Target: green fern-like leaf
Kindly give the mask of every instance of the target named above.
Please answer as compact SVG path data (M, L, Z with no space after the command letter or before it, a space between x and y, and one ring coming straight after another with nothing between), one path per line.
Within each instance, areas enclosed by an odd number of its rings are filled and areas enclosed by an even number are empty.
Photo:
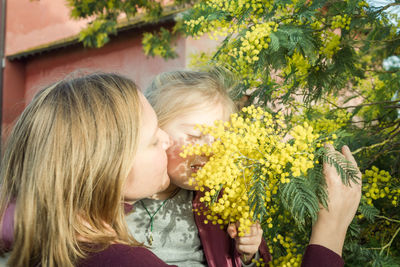
M350 224L347 231L347 235L348 237L357 238L360 234L360 227L356 220L354 218L353 220Z
M340 176L343 183L348 186L350 185L350 181L354 183L359 183L359 172L356 166L355 166L349 161L345 159L343 155L339 152L335 150L325 150L325 154L323 155L323 159L324 163L327 163L333 166L337 171Z
M253 177L254 182L251 187L249 191L249 198L248 202L251 210L254 210L254 216L253 220L258 220L262 221L264 217L267 213L267 208L266 203L263 197L265 194L265 189L267 185L266 182L258 177L257 172Z
M365 203L362 203L359 207L359 211L363 214L366 219L372 223L374 222L377 215L379 215L379 210L374 207L369 205Z
M322 165L316 165L314 168L308 171L307 176L308 182L309 180L310 187L315 193L318 199L319 203L321 203L326 209L328 206L328 202L327 204L328 196L326 189L326 183L325 178L323 175Z
M306 177L298 177L292 179L288 184L284 184L281 188L280 196L283 204L286 209L289 210L297 225L300 229L304 229L306 222L310 222L310 218L314 223L317 218L317 214L319 210L319 204L318 199L315 193L310 189Z

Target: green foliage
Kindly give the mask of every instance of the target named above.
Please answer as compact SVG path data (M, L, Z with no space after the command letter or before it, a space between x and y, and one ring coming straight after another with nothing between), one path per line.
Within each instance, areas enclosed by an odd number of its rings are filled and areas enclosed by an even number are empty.
M177 56L176 52L175 52L173 47L169 45L173 37L167 29L162 27L158 33L144 33L142 42L144 51L146 55L155 56L160 56L165 59L176 58Z
M259 219L260 221L264 221L264 216L265 218L268 213L267 208L267 204L264 198L263 197L265 188L267 187L265 180L259 178L259 175L257 175L260 170L257 170L253 176L253 183L249 191L249 200L248 202L251 209L255 211L255 220Z
M346 185L350 185L350 181L353 182L358 182L358 177L357 177L359 173L357 168L347 160L344 157L340 152L336 151L326 151L323 157L323 161L335 167L341 178L343 183Z
M221 38L220 46L211 54L203 54L193 60L192 65L217 65L227 67L240 81L241 90L236 96L249 95L249 102L274 111L282 110L286 115L288 121L309 121L317 132L336 133L339 138L335 145L349 144L363 175L363 195L356 218L349 228L343 254L347 266L398 266L400 260L400 66L383 67L384 60L391 56L400 56L400 33L399 18L386 12L392 7L399 8L399 1L391 1L384 6L375 8L360 0L310 0L212 0L191 2L183 0L173 2L177 5L193 4L192 7L177 17L177 25L171 30L162 29L157 33L145 33L142 45L147 55L171 58L177 55L171 46L178 33L196 38L208 33L212 39ZM319 202L327 206L325 183L318 165L307 176L292 180L279 191L279 200L282 204L273 216L274 225L271 229L263 219L271 214L265 207L262 189L266 183L256 175L252 177L254 182L248 192L249 204L261 218L265 236L270 247L274 248L273 256L282 259L294 253L295 247L300 254L307 243L311 223L315 220ZM87 0L68 0L73 18L94 18L80 36L85 45L99 47L109 41L109 34L115 34L119 15L124 14L130 19L142 11L146 20L158 20L166 9L155 1ZM356 170L337 153L324 154L322 148L318 159L333 165L339 172L345 184L354 177ZM286 236L289 240L276 238L279 234ZM301 231L292 225L300 226ZM281 260L273 263L278 266Z
M366 219L372 223L375 221L377 215L379 215L379 210L372 206L368 205L365 203L361 203L359 207L360 213L364 215Z
M79 40L82 41L85 46L92 47L100 47L102 46L109 41L109 34L116 34L116 22L111 20L102 20L98 19L94 21L87 27L87 28L81 31L80 35Z
M121 17L125 17L128 22L140 16L142 21L151 22L155 22L164 16L165 8L160 1L144 0L129 0L125 1L119 0L106 0L102 1L90 0L66 0L67 4L71 11L70 16L74 19L90 19L86 29L83 29L80 34L80 39L86 47L102 47L110 40L108 36L117 34L118 21L121 21ZM155 56L161 56L167 59L176 56L170 43L174 34L164 32L161 28L161 33L157 33L152 37L144 36L148 43L159 48L149 48L145 51L150 55ZM193 1L187 0L174 0L170 6L185 6Z
M319 210L319 203L315 193L312 189L308 184L309 180L304 177L298 177L298 178L291 180L291 182L283 186L280 196L286 210L289 210L295 221L297 226L301 229L303 229L311 217L312 222L315 222L317 218L317 214Z

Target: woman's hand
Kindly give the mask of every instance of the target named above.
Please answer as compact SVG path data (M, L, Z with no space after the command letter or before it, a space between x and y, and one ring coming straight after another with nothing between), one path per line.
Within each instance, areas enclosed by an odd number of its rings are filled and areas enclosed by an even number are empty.
M246 264L250 263L252 259L257 252L261 243L262 239L263 230L261 228L260 224L257 222L250 227L250 232L247 234L241 237L238 236L238 223L234 224L233 223L228 226L227 231L230 237L236 240L236 247L237 251L241 254L241 258L242 262Z
M361 196L361 173L357 176L360 178L357 183L350 181L350 186L344 185L339 175L334 167L327 163L323 164L324 174L327 185L328 198L328 210L321 206L316 223L313 226L310 240L310 244L317 244L330 249L340 255L342 254L342 250L348 226L349 226L357 210ZM353 163L356 168L357 166L355 160L347 146L342 146L342 153L347 160ZM335 149L330 145L324 146L329 150Z

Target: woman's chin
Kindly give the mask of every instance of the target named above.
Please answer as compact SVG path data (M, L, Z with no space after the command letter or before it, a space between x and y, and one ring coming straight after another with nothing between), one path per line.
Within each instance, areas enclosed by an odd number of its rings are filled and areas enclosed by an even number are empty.
M159 192L161 192L165 190L169 187L171 182L167 174L166 177L166 178L164 182L161 187Z

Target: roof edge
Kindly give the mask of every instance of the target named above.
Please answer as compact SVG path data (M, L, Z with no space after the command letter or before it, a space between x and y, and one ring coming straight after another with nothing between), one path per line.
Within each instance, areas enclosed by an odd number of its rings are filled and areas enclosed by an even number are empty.
M132 19L125 19L119 22L117 26L117 33L152 25L157 25L162 23L175 21L175 17L180 13L188 9L186 8L188 7L182 8L171 7L173 8L167 8L167 9L159 20L155 21L147 21L144 15L136 16ZM11 61L29 57L38 54L54 50L71 46L80 43L78 34L72 36L55 41L44 44L37 46L6 56L7 59Z

